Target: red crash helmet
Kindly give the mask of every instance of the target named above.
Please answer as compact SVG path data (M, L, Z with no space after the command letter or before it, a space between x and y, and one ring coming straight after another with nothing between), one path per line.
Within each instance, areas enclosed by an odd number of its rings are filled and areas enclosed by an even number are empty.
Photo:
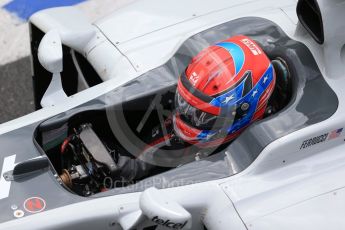
M179 78L175 100L176 110L173 118L175 133L183 140L193 144L199 144L206 147L218 145L232 140L236 137L249 125L253 122L263 117L269 99L273 91L275 84L275 72L270 60L257 43L248 37L244 36L235 36L205 49L194 57L184 73Z

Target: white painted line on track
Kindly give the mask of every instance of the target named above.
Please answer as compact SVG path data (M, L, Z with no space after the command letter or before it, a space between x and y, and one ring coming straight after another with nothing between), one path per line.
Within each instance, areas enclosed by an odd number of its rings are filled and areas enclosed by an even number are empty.
M0 182L0 200L8 197L10 192L11 185L11 181L6 181L3 176L3 174L14 169L15 165L15 163L16 155L10 155L12 156L5 157L3 163L1 172L0 177L1 175Z

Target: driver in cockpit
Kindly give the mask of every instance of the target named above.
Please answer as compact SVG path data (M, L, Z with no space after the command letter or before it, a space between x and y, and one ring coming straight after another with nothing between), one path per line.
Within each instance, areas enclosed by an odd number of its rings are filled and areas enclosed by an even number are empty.
M189 65L179 78L175 98L175 110L172 116L165 121L164 125L165 131L161 128L157 128L147 146L137 159L122 156L118 156L119 175L127 181L133 181L141 179L153 174L163 168L170 167L176 167L194 160L199 154L208 156L217 149L232 141L252 123L275 113L281 109L288 103L291 93L291 82L289 73L286 63L279 56L271 60L257 43L249 37L241 35L233 37L204 49L194 57Z

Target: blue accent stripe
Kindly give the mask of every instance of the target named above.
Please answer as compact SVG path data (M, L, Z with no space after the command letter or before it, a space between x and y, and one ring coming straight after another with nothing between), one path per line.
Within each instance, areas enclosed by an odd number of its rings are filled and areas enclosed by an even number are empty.
M229 93L219 96L210 103L216 106L225 107L223 106L229 107L233 106L240 107L244 103L248 103L250 106L245 116L238 120L234 121L234 123L229 125L226 129L227 133L230 134L234 133L250 124L255 113L257 108L258 103L260 98L273 80L274 80L274 70L271 64L270 65L263 75L261 77L257 83L251 90L248 94L241 98L235 96L235 100L231 100L227 103L220 103L227 101L225 95L229 95ZM216 133L216 131L203 130L198 136L199 141L203 142L207 142L209 137ZM242 84L241 84L230 92L237 92L238 88L240 89Z
M230 107L236 104L242 97L244 86L245 83L247 78L246 78L242 80L242 81L238 86L230 91L219 96L211 101L210 104L217 107Z
M2 7L5 9L10 12L15 14L22 19L27 20L28 20L31 15L41 10L54 7L65 6L69 6L77 4L85 1L87 0L14 0Z
M274 80L273 66L270 63L270 65L258 82L247 95L237 102L237 103L240 107L243 103L248 103L250 106L248 111L247 112L246 116L238 120L228 128L228 132L229 134L233 133L250 124L254 115L256 111L259 100L272 81Z
M245 60L245 56L244 52L240 46L234 43L230 42L223 42L216 44L216 45L221 47L225 49L229 52L232 57L235 64L235 75L237 75L241 70L244 64Z

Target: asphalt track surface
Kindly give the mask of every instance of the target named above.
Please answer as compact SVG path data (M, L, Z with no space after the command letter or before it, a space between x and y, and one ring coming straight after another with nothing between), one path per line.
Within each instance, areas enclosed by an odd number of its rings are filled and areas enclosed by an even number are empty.
M32 85L31 66L30 58L26 57L14 62L0 67L0 91L1 95L0 100L0 123L3 123L34 111L34 105Z

